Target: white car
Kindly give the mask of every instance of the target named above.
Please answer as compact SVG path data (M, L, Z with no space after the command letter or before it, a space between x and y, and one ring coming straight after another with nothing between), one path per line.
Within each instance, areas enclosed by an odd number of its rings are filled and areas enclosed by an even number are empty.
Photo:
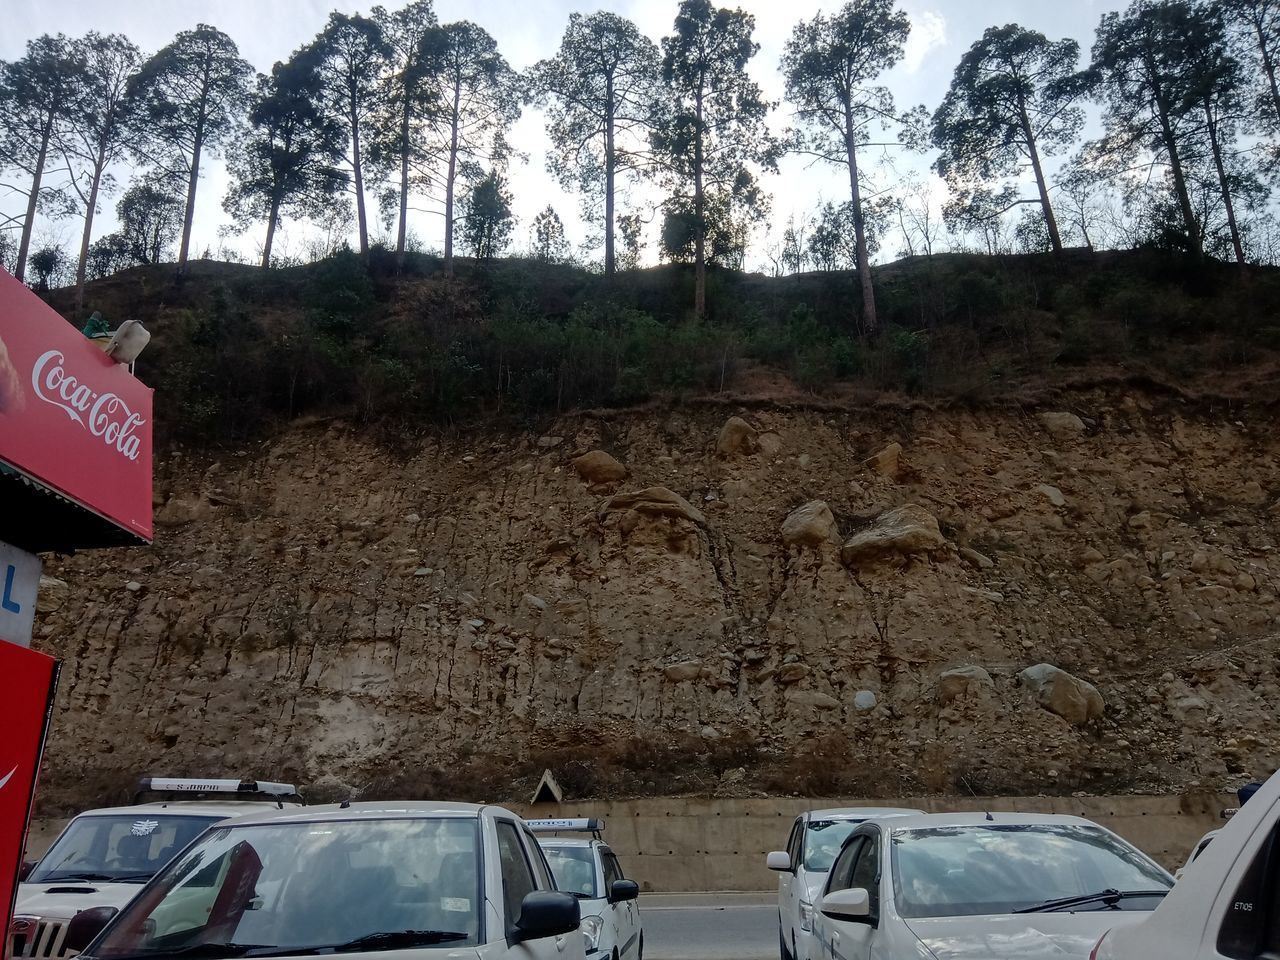
M600 837L604 824L600 819L570 819L566 820L528 820L547 857L559 890L569 893L579 899L587 960L642 960L644 946L642 924L637 901L639 890L638 883L626 878L615 854ZM563 838L543 835L543 833L586 832L593 834L590 838Z
M1096 945L1090 960L1258 960L1278 956L1280 943L1280 776L1272 776L1222 828L1204 839L1212 839L1187 863L1177 884L1157 909L1139 924L1109 930Z
M834 863L815 914L814 933L822 958L877 960L1089 960L1091 949L1106 928L1138 921L1157 906L1174 884L1171 876L1145 854L1102 827L1082 818L1055 815L960 813L895 818L865 823L853 832Z
M231 817L302 805L296 788L288 784L243 780L199 780L148 778L139 783L135 800L149 793L194 799L166 800L86 811L72 819L41 859L29 868L18 888L14 918L10 926L8 957L57 960L73 955L64 942L67 922L80 911L96 907L120 908L130 901L153 875L209 826Z
M390 952L398 960L585 960L577 899L555 889L549 866L534 836L518 816L497 806L430 802L346 803L237 818L214 826L155 876L138 897L111 918L106 911L86 911L70 922L67 937L85 960L150 960L184 956L206 960L351 954L365 957Z
M767 867L779 873L779 939L781 960L809 960L817 955L811 940L813 905L826 880L827 874L845 839L859 824L871 818L919 814L919 810L896 808L867 808L820 809L807 812L795 819L785 850L768 853Z

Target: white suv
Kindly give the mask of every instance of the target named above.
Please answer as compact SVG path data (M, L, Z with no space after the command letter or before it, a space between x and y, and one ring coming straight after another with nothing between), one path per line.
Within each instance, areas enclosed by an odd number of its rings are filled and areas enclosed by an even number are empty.
M500 807L457 803L412 802L346 803L237 818L212 827L165 868L121 912L85 911L70 922L67 937L85 960L125 960L185 956L202 960L395 952L396 960L585 960L578 900L555 889L551 871L532 833L518 816Z
M550 863L559 890L567 892L579 899L587 960L640 960L643 954L644 938L637 900L639 888L637 883L626 878L615 854L601 838L604 823L601 819L529 820L529 826L537 835ZM591 838L564 838L541 835L545 833L557 834L565 832L591 833Z
M861 822L880 817L919 814L919 810L899 808L866 808L819 809L805 813L795 820L785 850L768 853L767 868L779 872L779 939L781 960L808 960L816 955L816 947L811 938L815 898L819 898L828 873L846 838Z
M10 925L8 957L59 960L73 955L64 942L67 922L79 912L96 907L120 908L130 901L153 875L209 826L227 818L302 805L295 786L264 781L207 779L201 780L148 778L140 782L134 799L150 794L191 799L165 800L86 811L72 819L41 859L27 868L17 894L14 919Z

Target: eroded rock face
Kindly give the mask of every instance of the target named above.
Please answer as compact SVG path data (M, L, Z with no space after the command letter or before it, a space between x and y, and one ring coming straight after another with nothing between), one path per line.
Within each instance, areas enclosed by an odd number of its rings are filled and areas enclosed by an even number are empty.
M843 546L841 556L846 567L857 568L882 563L897 563L930 555L947 547L947 542L941 533L936 518L924 508L914 504L909 504L880 515L869 528L853 536Z
M1104 701L1096 687L1055 666L1045 663L1040 663L1026 668L1018 674L1020 682L1029 688L1041 706L1075 725L1080 726L1101 717L1104 712Z
M360 785L398 771L488 763L504 770L548 751L695 737L708 728L787 757L822 736L856 742L859 768L880 771L884 791L962 790L961 776L1010 792L1041 789L1164 792L1280 765L1280 653L1272 643L1280 613L1280 430L1273 417L1233 407L1231 416L1132 393L1071 398L1099 424L1069 444L1050 444L1038 422L999 412L753 410L759 454L721 459L713 449L726 419L721 407L686 407L656 420L638 415L565 417L535 433L425 444L411 456L393 455L340 422L298 427L268 444L202 457L161 453L156 468L157 504L180 504L152 548L47 557L34 645L65 660L40 794L50 803L100 802L145 771L240 774ZM1038 706L1016 672L1046 662L1097 688L1107 709L1081 728ZM819 500L846 523L857 566L828 562L835 550L790 547L779 532L796 504ZM567 451L608 450L630 473L611 496L580 480ZM865 468L865 457L907 437L911 477L893 481ZM995 685L969 676L954 700L940 696L944 670L980 663ZM1069 506L1056 509L1035 487L1055 485ZM1066 684L1090 716L1088 689Z
M788 545L816 548L829 543L834 544L839 542L839 533L836 521L828 505L822 501L811 501L792 511L783 522L781 531L783 542Z

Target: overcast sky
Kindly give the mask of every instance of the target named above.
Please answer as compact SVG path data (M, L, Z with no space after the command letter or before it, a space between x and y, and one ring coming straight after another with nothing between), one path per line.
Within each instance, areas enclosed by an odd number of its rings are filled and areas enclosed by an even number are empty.
M367 13L373 3L344 0L110 0L42 0L38 3L5 2L5 27L0 33L0 59L20 57L26 41L43 33L79 35L90 30L124 33L148 55L169 42L176 33L205 20L232 36L245 59L262 72L318 33L332 10ZM943 97L960 56L988 26L1013 22L1039 30L1052 39L1077 38L1086 58L1100 15L1128 4L1119 0L899 0L914 24L905 59L884 78L901 108L923 102L932 112ZM555 52L569 14L607 9L630 18L656 42L669 31L677 8L676 0L608 0L599 3L564 0L435 0L440 22L470 18L489 31L512 66L520 70ZM575 244L585 237L576 197L565 193L545 171L546 140L540 113L526 112L514 131L513 142L529 161L512 165L510 180L519 222L515 245L526 246L532 217L549 203L560 213ZM754 14L760 51L750 69L770 99L782 100L782 80L777 68L784 43L797 20L840 7L834 0L743 0L739 5ZM847 176L842 183L839 171L813 167L795 156L784 161L780 175L767 177L765 187L773 196L771 222L775 236L790 215L804 216L826 199L847 200ZM193 254L219 244L218 228L229 221L220 208L228 182L221 162L206 162L197 206ZM428 248L441 246L441 218L422 214L410 226ZM43 240L78 241L81 223L66 221L37 228ZM277 243L278 252L300 254L304 238L302 228L287 224ZM114 229L114 197L108 199L95 226L95 238ZM260 230L230 242L252 256L261 240ZM932 156L898 158L901 167L926 173ZM759 238L747 262L759 265L764 239ZM773 118L780 129L788 121L784 103ZM376 197L370 192L370 210L376 213ZM395 9L400 0L389 0L382 5ZM656 256L651 246L645 259Z

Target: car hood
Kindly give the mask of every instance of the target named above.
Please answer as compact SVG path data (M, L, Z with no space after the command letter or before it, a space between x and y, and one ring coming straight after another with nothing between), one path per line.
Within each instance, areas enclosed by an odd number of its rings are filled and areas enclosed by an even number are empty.
M25 883L19 885L14 914L51 919L69 919L85 909L102 906L121 908L132 900L143 887L143 883L103 883L79 881L57 881L45 883Z
M1088 960L1089 953L1103 933L1114 927L1136 923L1148 916L1147 912L1103 910L1077 913L1048 913L905 920L906 925L939 960Z

